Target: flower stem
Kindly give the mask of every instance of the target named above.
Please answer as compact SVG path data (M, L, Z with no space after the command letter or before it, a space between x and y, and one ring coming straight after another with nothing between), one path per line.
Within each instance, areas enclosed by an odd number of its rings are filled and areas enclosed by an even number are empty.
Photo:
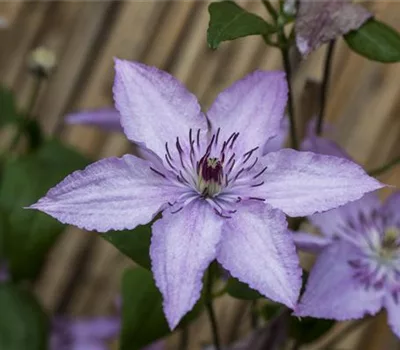
M180 335L179 350L187 350L188 348L189 333L189 329L187 325L185 325L184 327L183 325Z
M323 123L326 106L327 94L328 94L329 84L332 66L333 56L335 45L335 40L329 41L329 44L325 61L323 78L321 91L320 106L320 110L317 121L316 126L315 132L317 135L321 135L323 128Z
M271 16L274 20L275 21L277 20L278 16L278 14L276 10L272 4L271 4L269 0L262 0L262 2L265 7Z
M324 344L323 349L333 349L349 335L358 329L359 327L364 325L368 323L372 319L369 317L367 317L353 322L349 324L346 328L342 329L339 333L326 343Z
M289 56L289 49L286 44L281 48L281 52L283 60L284 68L286 72L287 81L288 85L288 113L290 124L290 128L291 144L293 149L298 149L298 144L295 119L293 101L292 90L291 86L292 74ZM279 36L284 39L283 29L281 29L282 33Z
M258 317L257 304L257 300L253 300L252 302L251 300L250 312L250 316L251 326L253 330L256 330L258 327Z
M219 336L217 320L216 319L213 304L212 294L213 276L213 265L210 265L207 275L205 287L205 304L210 323L213 339L214 346L215 350L221 350Z
M393 167L400 164L400 156L392 160L388 163L382 166L372 170L367 173L372 176L377 176L389 170Z
M14 151L18 145L23 133L24 133L27 119L32 115L35 106L40 90L42 81L42 77L38 75L34 75L34 81L31 93L25 112L21 121L20 122L17 132L12 140L9 148L10 152Z

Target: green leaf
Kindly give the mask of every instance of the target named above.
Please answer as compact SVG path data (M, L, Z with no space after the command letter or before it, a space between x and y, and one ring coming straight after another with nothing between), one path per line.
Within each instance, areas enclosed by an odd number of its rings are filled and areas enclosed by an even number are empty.
M55 140L46 143L34 153L13 159L8 159L4 165L0 190L0 210L3 214L3 224L6 228L3 239L5 257L8 262L12 277L16 280L27 279L35 279L40 270L48 249L53 245L65 226L49 216L38 211L22 209L34 203L52 187L73 171L84 167L88 164L88 160L80 154Z
M9 283L0 283L0 308L1 312L0 323L0 349L15 350L42 350L47 349L48 329L48 320L45 314L33 295Z
M231 277L228 281L227 286L227 293L233 297L239 299L249 300L253 300L264 297L259 293L259 292L251 288L246 284L242 282L235 278Z
M215 49L218 47L221 42L251 35L263 35L272 33L276 30L273 27L260 17L254 14L250 13L243 9L235 3L231 1L223 1L209 4L210 20L207 35L207 41L210 48Z
M345 35L344 38L347 43L352 50L365 57L372 60L387 63L400 62L400 37L399 33L389 26L381 22L374 19L370 19L359 28L358 30L352 31Z
M301 318L291 317L290 319L289 330L290 336L296 339L298 343L303 344L310 343L317 340L330 330L334 326L335 322L334 320L316 319L309 317Z
M16 105L14 96L11 90L3 86L0 86L0 127L1 127L8 123L16 122L18 119L18 113Z
M149 223L148 225L140 226L133 230L115 231L105 233L101 235L103 238L115 246L122 253L130 258L135 262L141 266L149 270L151 269L151 264L150 259L149 252L151 237L151 226Z
M283 306L280 304L275 303L271 302L268 302L264 305L263 305L260 311L261 316L265 319L263 320L269 321L275 317L277 316L284 306Z
M138 268L125 270L122 281L122 315L121 350L132 350L139 349L152 342L167 335L170 331L162 310L162 298L160 293L154 283L151 273L143 268L137 267Z
M122 279L122 329L120 337L121 350L134 350L139 349L171 333L163 312L162 303L162 297L154 282L151 272L140 267L132 269L126 269ZM204 307L204 303L201 298L194 307L182 320L177 328L187 325L198 317Z

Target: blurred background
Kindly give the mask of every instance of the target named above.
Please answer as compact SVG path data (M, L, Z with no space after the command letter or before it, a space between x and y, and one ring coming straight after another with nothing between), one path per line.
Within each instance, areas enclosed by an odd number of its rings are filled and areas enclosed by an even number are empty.
M66 114L74 111L112 105L113 57L136 60L167 70L185 83L199 98L206 110L218 92L237 79L256 69L281 69L280 51L273 48L267 48L261 38L252 37L224 43L215 52L207 48L206 35L209 17L207 9L209 1L73 1L0 2L0 83L16 91L19 105L26 105L34 80L25 67L31 49L40 46L49 47L57 55L57 68L42 87L34 111L48 135L57 135L93 159L123 154L129 151L129 144L123 135L103 132L93 127L65 125L63 119ZM400 153L400 65L371 62L351 52L341 40L336 49L327 109L327 120L336 126L335 140L368 170L380 166ZM74 315L94 316L109 314L114 308L114 300L118 293L121 272L132 263L104 240L97 238L95 233L85 233L70 226L50 254L45 270L34 289L49 310ZM300 124L304 125L317 109L318 92L325 50L325 46L303 62L294 56L294 93L296 97L296 114ZM344 335L335 349L362 350L400 350L400 342L390 333L383 313L376 320L348 336ZM218 315L224 342L230 342L246 332L248 316L248 304L226 296L218 300ZM375 1L362 3L380 19L400 30L400 2ZM209 328L205 317L201 317L190 329L190 349L198 349L210 339ZM267 13L259 1L239 1L240 5L267 18ZM400 167L382 175L381 180L392 185L400 186ZM169 339L169 347L175 349L176 339ZM345 325L339 324L333 333L340 333ZM322 349L321 345L315 344L311 349Z

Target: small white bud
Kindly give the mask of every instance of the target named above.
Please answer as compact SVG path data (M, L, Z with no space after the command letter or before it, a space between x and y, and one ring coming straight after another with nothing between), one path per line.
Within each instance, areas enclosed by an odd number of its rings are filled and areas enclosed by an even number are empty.
M296 14L296 0L286 0L284 1L283 10L286 15L293 16Z
M54 69L57 63L56 56L53 51L45 47L38 47L32 51L29 57L28 62L28 66L31 71L36 74L47 77Z

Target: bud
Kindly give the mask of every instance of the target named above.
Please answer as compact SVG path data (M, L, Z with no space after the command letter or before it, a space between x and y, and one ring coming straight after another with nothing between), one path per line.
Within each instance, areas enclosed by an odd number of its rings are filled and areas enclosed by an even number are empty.
M289 16L295 16L297 11L296 4L296 0L285 0L284 2L283 9L284 13Z
M47 48L43 47L38 47L32 51L29 57L28 64L29 69L34 73L42 77L48 77L54 69L56 65L56 57L53 51Z

